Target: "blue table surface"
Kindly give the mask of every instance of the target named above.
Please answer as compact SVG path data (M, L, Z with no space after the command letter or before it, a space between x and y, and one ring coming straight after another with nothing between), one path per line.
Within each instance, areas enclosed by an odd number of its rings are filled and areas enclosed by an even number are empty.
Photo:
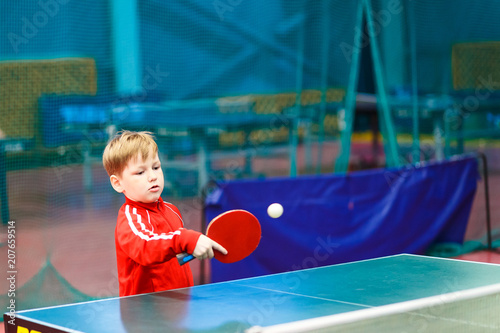
M374 259L259 277L205 285L150 294L23 311L17 313L18 318L48 323L54 327L63 327L85 332L98 332L111 327L113 332L126 332L137 331L160 332L171 330L186 332L236 332L254 326L265 326L353 311L465 290L495 284L500 281L500 265L488 264L403 254Z

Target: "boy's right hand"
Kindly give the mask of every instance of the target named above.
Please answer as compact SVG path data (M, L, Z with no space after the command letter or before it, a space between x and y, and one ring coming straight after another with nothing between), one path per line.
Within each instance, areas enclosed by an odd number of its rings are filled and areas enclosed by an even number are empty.
M214 249L224 254L227 254L227 250L219 244L211 239L204 235L200 235L193 253L193 256L199 259L210 259L214 257Z

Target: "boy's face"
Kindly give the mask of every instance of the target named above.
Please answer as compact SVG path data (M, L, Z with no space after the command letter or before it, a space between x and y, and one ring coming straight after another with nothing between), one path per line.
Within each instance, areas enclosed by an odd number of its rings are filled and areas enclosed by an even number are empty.
M149 157L145 160L142 159L142 155L137 156L129 161L120 176L112 175L110 180L113 187L116 191L122 193L131 200L139 202L148 203L156 202L159 198L164 188L164 179L160 161L158 155L149 154Z

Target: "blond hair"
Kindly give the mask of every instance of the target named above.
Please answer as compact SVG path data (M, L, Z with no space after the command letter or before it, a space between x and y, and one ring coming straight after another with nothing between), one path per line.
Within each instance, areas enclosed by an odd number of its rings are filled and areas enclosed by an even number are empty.
M129 161L134 158L141 156L144 160L148 158L150 153L152 152L154 157L158 152L158 147L151 132L142 131L140 132L136 132L124 130L118 133L107 145L103 153L103 165L109 176L114 175L120 176Z

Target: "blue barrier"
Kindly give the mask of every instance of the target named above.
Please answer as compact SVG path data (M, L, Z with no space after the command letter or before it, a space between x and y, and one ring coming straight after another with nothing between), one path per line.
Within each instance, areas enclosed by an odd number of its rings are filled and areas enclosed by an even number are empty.
M423 254L431 245L442 242L462 243L477 185L478 167L476 158L465 157L460 159L392 169L382 169L339 175L222 182L206 197L206 215L207 221L224 211L237 208L249 210L261 221L263 233L260 245L252 255L242 261L232 264L223 264L213 260L212 265L212 281L215 282L372 258L400 253ZM284 207L284 213L278 220L267 216L266 209L272 202L280 202Z

